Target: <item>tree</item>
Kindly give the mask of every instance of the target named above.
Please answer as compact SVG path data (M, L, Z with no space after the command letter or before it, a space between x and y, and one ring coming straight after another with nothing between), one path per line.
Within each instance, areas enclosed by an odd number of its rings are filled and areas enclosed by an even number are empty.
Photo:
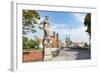
M86 31L89 35L91 39L91 13L87 13L84 19L84 24L87 28Z
M28 38L27 37L23 37L23 49L29 49L30 47L30 43Z
M39 44L38 40L36 40L30 39L29 41L28 37L24 37L23 35L23 49L39 49Z
M30 48L37 49L39 49L39 42L36 40L32 40L31 38L30 43Z
M86 48L90 46L85 42L84 46L82 46Z
M34 24L37 24L37 20L40 19L40 16L38 12L34 10L23 10L23 15L22 19L23 27L23 34L28 34L26 33L31 31L32 33L36 32Z

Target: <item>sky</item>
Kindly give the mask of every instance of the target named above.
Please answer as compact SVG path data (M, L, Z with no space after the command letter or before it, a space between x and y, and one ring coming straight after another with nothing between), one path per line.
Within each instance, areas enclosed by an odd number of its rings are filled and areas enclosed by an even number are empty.
M46 15L47 17L48 15L50 26L49 31L51 35L53 31L54 31L59 34L59 36L60 40L64 41L66 37L66 35L70 37L70 39L74 42L87 42L88 44L89 40L89 35L85 32L86 28L84 25L84 20L86 13L82 13L81 11L81 13L73 12L62 12L58 11L60 12L52 11L36 11L40 14L40 18L39 22L43 21ZM40 38L44 37L43 36L43 31L39 29L38 29L37 25L34 24L36 27L37 32L35 33L28 33L28 34L30 38L34 38L34 36L38 36Z

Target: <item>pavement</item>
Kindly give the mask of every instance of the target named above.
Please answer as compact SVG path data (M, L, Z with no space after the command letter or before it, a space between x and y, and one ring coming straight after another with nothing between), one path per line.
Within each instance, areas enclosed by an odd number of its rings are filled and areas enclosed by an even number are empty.
M69 60L86 60L91 58L90 54L88 50L84 50L74 49L66 48L62 48L64 49L60 50L59 55L57 57L53 57L53 59L51 60L56 61Z

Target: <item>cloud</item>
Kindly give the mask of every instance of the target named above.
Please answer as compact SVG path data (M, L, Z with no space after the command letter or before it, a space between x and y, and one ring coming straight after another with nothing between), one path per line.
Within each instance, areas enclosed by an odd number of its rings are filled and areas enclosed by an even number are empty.
M50 30L50 34L52 34L53 30L54 31L59 34L59 38L63 41L64 39L65 41L66 35L69 35L71 40L75 42L82 42L80 41L87 42L88 44L89 40L88 38L89 38L87 33L85 32L86 28L86 26L85 28L83 24L86 13L72 13L73 18L72 21L71 19L72 23L60 24L51 24L49 30ZM34 37L32 36L37 36L41 38L42 36L43 38L43 31L37 28L36 27L37 32L33 34L31 33L28 35L32 38ZM44 17L40 17L42 18L38 21L39 23L43 21L44 19Z
M69 35L72 41L79 42L83 41L84 42L88 42L89 41L88 38L88 34L85 32L86 28L87 27L82 27L71 29L66 26L67 25L69 24L60 24L56 25L58 24L51 26L50 29L51 32L55 31L55 32L59 34L60 39L64 40L67 34L68 35Z
M83 14L79 13L81 14L77 13L74 13L73 15L77 21L78 20L80 22L84 22L84 20L86 13L81 13Z

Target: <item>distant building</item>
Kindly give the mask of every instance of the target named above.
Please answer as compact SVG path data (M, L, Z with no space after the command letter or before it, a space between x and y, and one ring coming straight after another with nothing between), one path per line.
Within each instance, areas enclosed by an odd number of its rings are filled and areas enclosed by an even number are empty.
M56 34L54 31L52 35L49 35L50 43L51 44L47 47L50 48L58 48L61 42L59 39L59 34ZM43 39L41 38L39 38L39 41L40 45L39 45L42 49L43 47Z
M65 42L66 41L62 42L62 48L63 48L67 47L67 43Z
M74 44L80 47L83 47L85 43L83 42L74 42Z
M70 37L67 35L66 34L65 43L62 43L66 46L64 47L70 47L71 43Z

